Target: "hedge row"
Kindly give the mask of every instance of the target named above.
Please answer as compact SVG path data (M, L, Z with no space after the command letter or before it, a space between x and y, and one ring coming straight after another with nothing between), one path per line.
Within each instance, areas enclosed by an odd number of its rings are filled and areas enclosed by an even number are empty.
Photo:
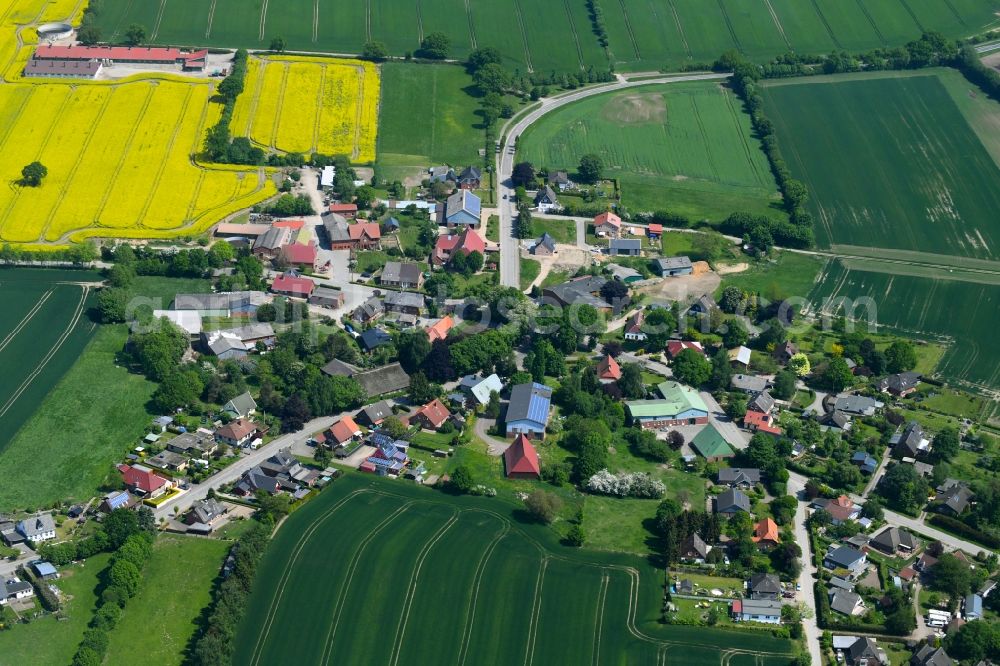
M979 544L992 549L996 549L1000 548L1000 539L992 535L972 527L960 520L940 514L933 514L930 518L928 522L932 525L939 527L958 536L967 538Z

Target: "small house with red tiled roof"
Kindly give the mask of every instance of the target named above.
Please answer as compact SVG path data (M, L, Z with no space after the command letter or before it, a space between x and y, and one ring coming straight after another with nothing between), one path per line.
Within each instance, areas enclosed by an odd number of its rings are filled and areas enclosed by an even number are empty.
M414 414L409 417L410 424L417 424L426 429L437 430L452 416L448 408L438 399L436 398L418 409Z
M316 266L318 255L317 247L313 241L308 244L292 243L284 245L280 248L279 256L288 265L302 268L310 270L316 270Z
M770 548L780 543L780 538L777 524L769 517L758 522L754 527L754 533L752 537L752 541L757 544L759 548L764 549Z
M445 316L426 329L429 341L432 343L438 340L443 340L447 338L448 333L454 325L454 319L449 315Z
M622 222L620 217L611 212L603 212L595 217L593 221L594 231L597 236L605 236L613 238L617 238L620 234Z
M214 434L216 440L229 446L234 447L242 447L252 442L257 433L257 425L251 420L244 418L238 418L223 426L216 430Z
M380 246L381 232L381 228L377 223L367 222L359 222L348 226L348 232L350 241L354 249L376 249Z
M663 232L663 228L662 224L651 223L648 225L647 232L648 236L651 240L655 240L661 237Z
M339 214L349 219L353 219L357 216L358 209L357 205L353 203L335 203L329 205L329 212Z
M150 469L142 465L130 465L122 464L117 467L122 475L124 484L134 493L140 494L148 498L156 498L163 494L168 488L167 480L157 475Z
M283 274L275 278L271 286L271 291L278 294L295 297L306 298L311 295L315 287L315 283L310 279L287 274Z
M345 445L362 436L361 430L351 416L344 416L329 427L323 434L323 440L330 448L334 448Z
M682 351L686 349L691 349L704 356L705 354L704 350L700 342L694 341L670 340L667 343L666 350L669 357L673 360Z
M598 378L604 382L610 382L619 380L622 375L621 367L615 359L610 355L606 355L597 366L597 370Z
M436 240L432 259L436 266L448 263L457 251L467 255L474 251L484 255L486 251L486 242L474 229L467 227L460 233L439 235Z
M540 467L536 450L526 435L522 433L517 435L513 443L504 451L504 457L507 477L518 479L538 479L540 475Z
M754 432L763 432L774 435L782 435L782 429L774 424L774 419L773 415L748 409L743 420L744 427Z
M642 329L644 322L645 315L643 310L638 310L630 316L625 325L624 330L624 339L630 341L643 341L647 339L647 335Z

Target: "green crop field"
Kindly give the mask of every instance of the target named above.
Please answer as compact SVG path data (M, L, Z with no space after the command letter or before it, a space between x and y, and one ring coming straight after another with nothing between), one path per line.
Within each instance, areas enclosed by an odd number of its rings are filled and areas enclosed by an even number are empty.
M736 210L781 215L775 204L781 201L760 145L751 135L749 120L732 92L715 82L663 84L591 97L553 111L531 126L518 141L518 159L530 160L538 169L553 168L574 171L582 154L594 153L602 156L607 176L620 179L623 204L633 211L665 209L699 219L719 221Z
M71 283L100 281L100 277L91 272L7 268L0 271L0 310L4 313L0 321L0 414L0 457L9 444L13 436L28 419L79 355L97 326L88 316L88 308L94 304L92 289Z
M393 55L402 56L418 49L422 36L441 31L451 39L451 57L464 58L474 47L491 46L498 48L510 68L539 73L575 71L588 68L607 69L609 62L622 71L653 71L712 61L728 49L738 49L754 59L769 59L788 51L825 54L837 49L864 50L885 46L897 46L919 36L922 30L936 30L952 37L968 36L998 25L999 0L664 0L597 0L605 18L609 47L603 50L595 34L585 0L567 0L555 3L537 0L367 0L347 4L332 0L167 0L157 1L103 0L98 19L105 38L120 39L128 25L137 23L145 27L152 43L226 47L267 48L272 38L282 36L291 50L358 53L369 40L383 41Z
M554 531L535 523L519 523L511 505L497 499L449 496L433 490L350 473L294 514L283 524L264 559L236 641L235 663L442 664L542 664L565 663L652 664L682 660L687 664L721 664L741 655L758 655L752 663L770 665L787 663L792 645L765 632L731 633L714 629L658 625L662 575L641 558L621 554L589 552L559 546Z
M995 212L1000 209L1000 170L953 98L956 86L946 87L941 80L961 76L950 69L914 75L810 79L801 83L766 85L763 90L768 114L775 124L780 148L794 174L805 182L810 192L810 205L815 219L818 245L850 252L852 246L901 250L994 260L1000 258L1000 223ZM994 114L1000 114L1000 105L994 104ZM964 94L975 94L966 84Z
M919 338L947 339L950 343L936 371L945 377L993 389L1000 387L1000 353L994 343L994 333L1000 325L1000 286L955 280L946 272L940 278L900 274L897 266L883 266L872 264L879 272L864 269L865 263L858 262L848 269L840 260L829 262L810 297L814 310L844 311L835 304L840 297L850 298L856 305L853 317L868 319L857 299L870 298L874 305L875 318L879 325Z

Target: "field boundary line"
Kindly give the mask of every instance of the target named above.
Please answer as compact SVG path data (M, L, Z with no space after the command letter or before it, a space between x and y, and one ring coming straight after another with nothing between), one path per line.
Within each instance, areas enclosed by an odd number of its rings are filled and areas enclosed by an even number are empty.
M46 220L39 238L42 240L46 239L49 230L54 219L83 160L83 156L86 154L92 139L96 132L89 132L83 144L79 153L80 157L76 160L71 168L55 202ZM104 116L112 98L117 90L117 87L108 93L96 117L95 122L99 124Z
M628 12L625 5L624 0L619 0L619 3L622 10L623 19L637 60L641 60L642 58L630 19ZM569 8L567 3L567 12L569 12Z
M526 33L523 16L518 0L514 0L515 16L517 21L524 45L526 64L528 73L533 73L530 50Z
M315 44L318 40L318 32L320 11L319 4L319 0L314 0L313 9L313 17L312 36L311 41Z
M464 0L464 5L469 25L470 43L472 49L474 50L478 49L474 23L471 8L471 4L470 0Z
M863 0L856 0L858 5L868 20L875 32L877 36L884 46L887 45L886 39L866 7L864 4Z
M138 129L144 118L157 86L151 84L148 88L147 94L139 111L121 153L120 157L114 170L114 174L103 194L100 203L95 212L94 220L91 221L91 226L95 226L100 227L100 217L107 203L116 184L123 165L127 158Z
M317 518L297 539L288 566L284 569L273 601L268 609L264 626L258 637L251 655L251 665L259 661L262 646L268 635L289 578L293 567L306 544L315 532L325 520L335 513L344 505L357 496L372 492L365 487L354 491L337 502Z
M544 578L549 562L549 558L544 556L544 548L542 562L537 575L535 590L533 597L532 610L529 625L529 634L526 643L525 666L531 666L533 658L537 636L537 625L540 614Z
M964 19L960 12L959 13L950 0L944 0L945 5L946 5L962 26L968 27L967 23Z
M23 328L35 315L52 294L55 289L50 289L42 295L31 310L25 315L19 323L0 343L0 352L2 352Z
M266 18L268 6L268 0L263 0L260 17L259 28L259 41L263 42L265 33L266 23Z
M194 86L187 86L187 92L179 114L178 119L168 142L164 158L158 166L155 178L152 182L154 186L151 187L141 210L137 223L136 228L146 228L143 222L157 192L170 155L182 127L187 116L187 110L194 91Z
M573 21L571 10L569 4L569 0L564 0L563 4L566 11L568 22L570 26L577 52L580 69L585 71L585 66L582 49L575 23Z
M290 63L286 62L282 64L282 75L280 89L277 99L275 114L272 124L270 134L270 148L276 151L280 149L277 146L278 134L280 127L280 119L282 114L290 65Z
M767 185L756 163L753 159L753 152L748 139L740 123L740 116L736 107L733 101L733 95L723 86L721 92L725 99L730 112L730 114L744 150L747 160L758 184L766 187ZM774 185L772 180L772 187Z
M346 600L351 584L354 573L361 559L362 554L372 540L393 520L419 501L413 500L402 505L378 524L359 544L346 571L345 583L340 592L334 616L326 637L320 663L327 664L332 656L333 644Z
M355 67L358 74L358 87L359 85L354 131L354 138L352 156L353 160L359 158L361 151L361 134L364 112L364 97L366 73L364 66L359 65Z
M769 12L776 27L780 33L787 47L791 50L792 45L786 34L778 16L771 3L770 0L763 0Z
M214 19L214 15L216 8L217 4L217 0L211 0L207 21L205 35L206 39L210 37Z
M428 554L458 520L462 512L455 507L451 516L432 536L421 549L417 557L415 565L405 596L390 655L390 666L396 666L399 660L403 640L405 636L406 627L418 583L421 570Z
M422 43L424 38L424 34L422 22L421 5L420 0L415 0L415 12L417 25L418 37L418 42Z
M81 295L71 320L61 335L32 372L24 380L18 389L11 396L0 411L0 419L4 416L30 386L32 382L44 369L51 360L58 352L76 327L83 312L85 303L90 290L90 286L81 286Z
M693 57L681 20L673 0L669 0L669 5L676 25L686 52L689 59Z
M906 11L914 21L922 33L926 31L923 25L919 19L906 0L899 0L900 3Z
M608 585L610 580L606 570L602 573L601 586L598 599L599 603L595 629L592 662L594 666L599 666L600 662L600 653L601 637L607 594Z
M478 597L483 576L487 565L494 551L499 544L510 532L510 522L502 518L502 526L484 552L477 567L473 585L473 593L471 597L467 614L467 620L464 627L458 662L460 666L464 666L468 655L469 645L475 620L475 613L478 602Z
M160 0L160 2L156 18L154 24L152 32L149 38L149 42L154 42L157 38L163 16L167 2L167 0Z
M320 138L320 126L322 114L323 99L325 90L325 82L328 66L324 64L321 68L320 82L317 93L316 106L314 117L313 136L311 152L319 152Z
M723 1L724 0L717 0L717 3L722 13L724 20L736 47L740 52L744 52L744 49L736 33L730 17Z
M811 0L812 5L816 13L823 24L834 43L839 48L843 48L841 43L832 28L819 5L817 0Z

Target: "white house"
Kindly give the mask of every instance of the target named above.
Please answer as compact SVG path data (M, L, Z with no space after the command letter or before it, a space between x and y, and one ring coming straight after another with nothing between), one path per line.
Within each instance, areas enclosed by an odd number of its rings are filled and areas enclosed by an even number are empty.
M23 535L26 540L36 543L56 538L55 524L51 514L41 514L21 521L17 524L17 531Z
M780 624L781 618L781 602L773 600L764 600L742 599L732 601L732 616L734 621L741 622L754 622L774 624Z

